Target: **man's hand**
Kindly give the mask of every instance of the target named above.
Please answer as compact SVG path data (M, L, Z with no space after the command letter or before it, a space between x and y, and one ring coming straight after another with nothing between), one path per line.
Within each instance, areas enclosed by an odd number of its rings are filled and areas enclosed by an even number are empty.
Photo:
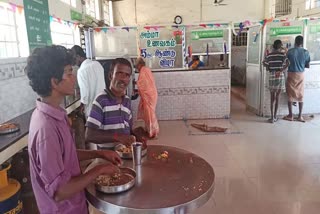
M120 169L116 166L110 163L106 163L106 164L97 165L95 168L96 171L97 169L98 175L106 174L107 175L112 175L116 173L119 173L120 171Z
M121 143L127 146L131 146L132 143L136 142L136 139L134 135L118 135L117 137L116 135L116 140Z
M109 161L113 163L113 164L118 166L122 164L122 161L120 157L116 152L109 150L99 150L98 152L97 150L98 157L101 158L102 158Z

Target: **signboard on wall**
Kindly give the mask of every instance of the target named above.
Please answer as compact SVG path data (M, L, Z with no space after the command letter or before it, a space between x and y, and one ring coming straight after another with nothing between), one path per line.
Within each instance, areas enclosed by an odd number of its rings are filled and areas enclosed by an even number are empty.
M320 33L320 24L316 24L318 25L311 25L309 26L309 30L310 34L315 34Z
M141 31L139 35L140 43L140 51L141 51L140 55L145 58L146 58L146 62L151 68L156 69L179 68L183 68L182 61L182 49L183 37L184 31L180 29L173 29L161 28L156 30L149 30Z
M302 26L285 26L283 27L274 27L270 28L270 36L274 36L289 35L297 35L302 34Z
M50 22L48 4L48 0L24 0L24 5L25 15L27 30L28 40L29 44L30 52L34 49L38 47L41 47L52 44L50 29Z
M204 31L193 31L191 32L191 36L192 40L206 39L215 38L223 38L224 33L223 30L208 30Z

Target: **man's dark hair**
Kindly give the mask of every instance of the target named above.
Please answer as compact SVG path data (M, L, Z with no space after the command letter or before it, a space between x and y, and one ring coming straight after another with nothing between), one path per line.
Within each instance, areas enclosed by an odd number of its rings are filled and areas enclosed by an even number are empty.
M80 46L76 45L74 45L71 49L75 56L78 55L81 57L87 58L86 57L86 55L84 51Z
M120 64L128 66L130 69L132 74L132 66L131 64L127 59L123 58L117 58L113 60L111 65L109 75L113 75L114 69L117 64Z
M274 49L277 50L281 48L282 47L282 43L281 40L275 40L273 46Z
M61 82L64 71L64 67L68 65L72 65L73 58L71 52L66 49L66 48L62 46L58 46L52 45L54 46L48 46L41 48L36 48L27 59L27 65L25 71L29 79L29 83L32 88L39 96L43 97L50 96L52 91L51 83L51 79L54 78Z
M295 39L295 44L296 46L300 46L303 45L303 37L301 36L297 36Z

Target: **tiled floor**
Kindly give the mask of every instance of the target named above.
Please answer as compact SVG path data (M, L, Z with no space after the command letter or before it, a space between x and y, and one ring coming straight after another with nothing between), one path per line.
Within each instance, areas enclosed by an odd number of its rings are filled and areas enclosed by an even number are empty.
M311 121L306 123L292 122L280 120L274 124L267 123L265 118L261 118L249 113L245 112L244 104L233 98L232 103L232 111L230 123L241 131L235 134L207 135L189 135L188 129L183 121L160 121L161 132L157 141L150 141L151 144L163 144L178 147L192 152L206 159L214 168L216 176L216 183L214 195L206 204L192 213L197 214L316 214L320 213L320 120L317 116Z

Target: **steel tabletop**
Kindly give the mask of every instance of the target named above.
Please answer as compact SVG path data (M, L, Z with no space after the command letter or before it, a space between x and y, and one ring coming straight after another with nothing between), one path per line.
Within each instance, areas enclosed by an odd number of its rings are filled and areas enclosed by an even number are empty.
M201 206L207 202L212 195L214 188L214 182L215 176L213 168L202 158L192 153L185 150L173 147L160 145L149 145L147 155L143 157L141 166L134 167L132 160L124 160L124 166L133 168L137 174L135 186L126 192L115 194L107 194L96 191L94 184L90 184L86 189L87 200L96 208L106 213L116 214L121 213L134 214L139 213L150 214L177 213L188 213ZM164 151L168 151L168 158L163 158L159 159L159 155ZM88 170L102 161L98 159L88 166Z

